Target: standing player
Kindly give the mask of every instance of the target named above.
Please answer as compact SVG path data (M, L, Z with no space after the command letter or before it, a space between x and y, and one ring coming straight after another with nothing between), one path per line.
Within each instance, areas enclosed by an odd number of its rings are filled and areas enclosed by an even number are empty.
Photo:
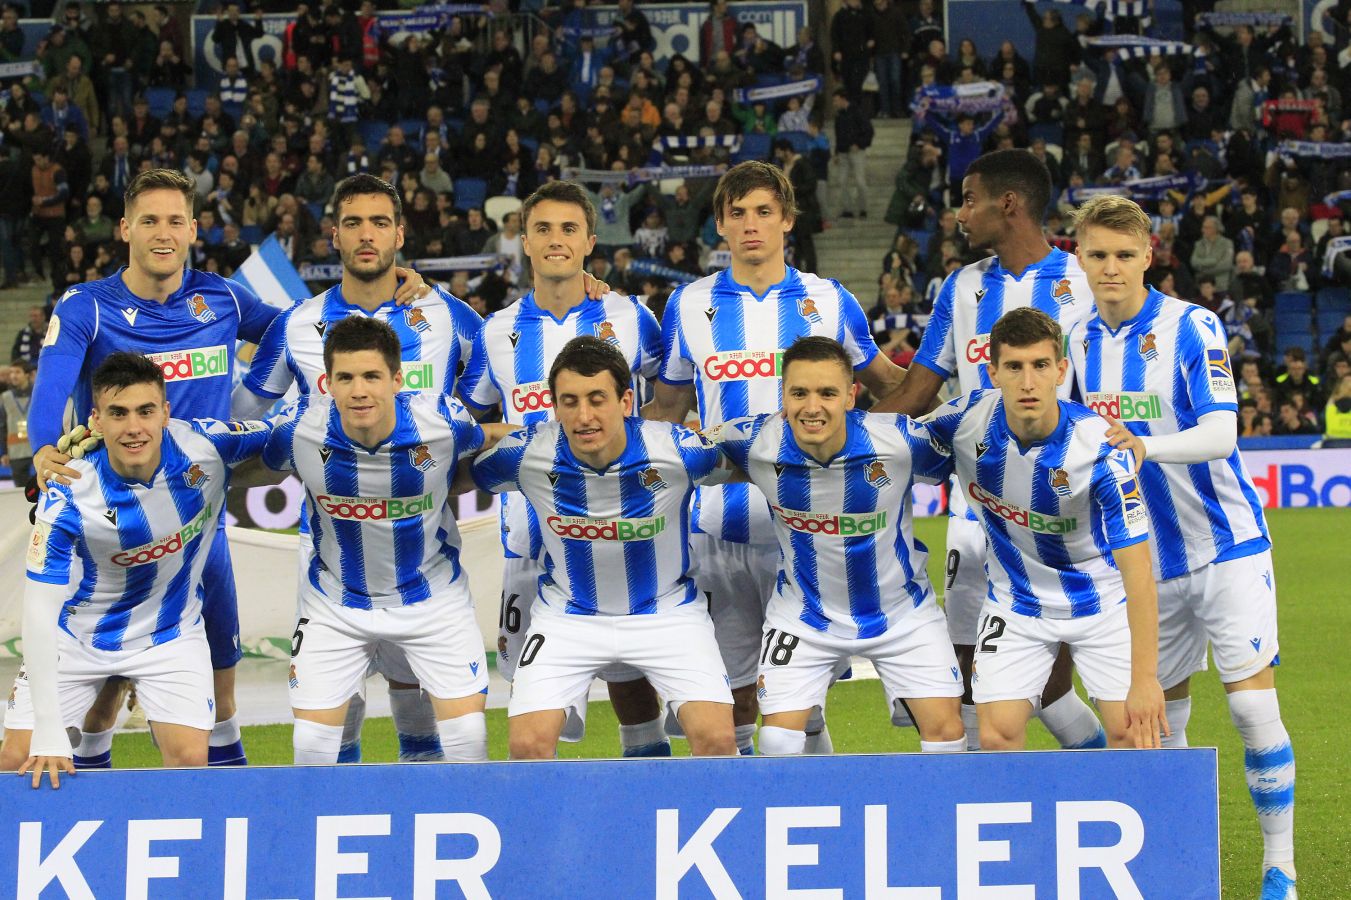
M727 479L729 473L717 448L686 427L636 418L630 361L610 343L589 335L570 340L555 358L547 378L557 418L514 433L473 464L474 479L485 491L520 491L544 522L545 571L538 580L538 600L516 669L508 712L511 758L552 758L568 715L586 706L588 686L603 669L616 664L630 665L649 678L679 718L693 755L736 755L730 693L710 618L689 575L688 524L694 485Z
M767 610L758 681L761 753L776 755L803 753L810 710L823 705L834 671L854 655L872 660L883 682L889 708L904 703L918 729L925 752L963 751L966 746L959 711L962 683L943 617L924 569L928 555L912 534L911 487L916 478L939 484L951 470L949 457L932 447L924 428L896 415L870 415L854 409L856 393L852 360L842 346L831 338L815 336L798 339L782 354L783 412L727 421L715 431L718 445L768 497L783 562Z
M680 423L695 406L703 428L712 428L727 420L781 409L781 354L797 339L810 334L834 338L844 346L861 383L879 398L897 388L906 374L876 349L865 314L854 297L837 282L789 268L784 261L784 243L797 215L794 192L784 173L774 166L754 161L735 165L721 177L712 197L718 232L729 243L732 267L679 288L668 301L663 321L663 364L652 404L643 411L647 417ZM738 748L752 752L757 708L755 686L765 607L774 590L779 556L769 509L763 494L751 484L704 487L696 494L692 541L699 590L707 597L734 695ZM829 752L829 739L819 713L807 727L820 738L809 742L808 752Z
M236 340L259 341L277 312L248 290L217 275L185 268L196 235L194 182L175 170L153 169L138 174L127 185L121 235L129 248L129 265L112 276L69 289L59 302L48 327L33 395L30 433L37 448L34 461L40 483L69 482L80 475L55 448L68 399L77 411L92 408L89 377L108 354L129 348L145 354L163 369L169 402L179 416L228 418ZM215 531L203 580L203 614L214 667L216 723L210 740L212 765L245 763L234 706L234 667L240 658L237 600L221 513L221 526ZM82 757L108 767L116 709L116 690L100 699L75 756L78 765ZM398 293L403 301L414 297L425 287L416 273L404 272L410 276Z
M993 386L988 372L990 334L995 322L1008 310L1032 305L1067 328L1091 313L1091 291L1073 255L1049 246L1040 226L1051 197L1051 180L1045 165L1027 150L1004 150L981 156L968 169L963 181L963 201L956 218L974 247L989 247L996 255L961 268L945 279L920 347L900 392L876 408L918 416L932 409L945 380L955 377L960 394ZM945 605L949 631L970 690L970 670L980 612L986 596L986 540L973 512L965 504L961 490L954 490L948 527ZM1069 657L1063 652L1037 705L1042 722L1065 748L1104 747L1106 739L1095 715L1074 691ZM968 697L962 711L970 749L979 749L975 709Z
M441 747L446 760L473 761L488 758L484 709L488 680L486 660L465 573L459 562L460 536L447 501L458 462L484 444L484 432L459 404L441 395L402 393L400 338L386 322L364 316L350 316L329 327L324 350L328 395L307 394L277 426L263 455L273 469L295 471L306 488L314 555L300 588L299 617L293 643L289 686L295 720L293 743L296 764L337 762L348 702L361 688L373 657L387 646L401 650L412 672L431 698Z
M529 197L522 206L523 248L531 263L533 289L518 301L487 318L463 378L461 392L466 404L482 414L499 405L505 422L515 426L530 426L553 419L554 403L547 379L556 355L572 338L589 335L614 345L628 361L633 378L652 379L657 374L661 333L653 314L634 297L610 293L594 299L587 296L583 262L595 245L596 209L584 190L568 182L549 182ZM498 670L510 681L530 626L530 610L543 569L544 545L539 520L528 502L515 493L503 493L501 515L505 561L498 647ZM656 696L631 668L621 667L604 672L619 719L621 742L625 756L669 756ZM574 722L568 737L575 740L579 723Z
M1144 498L1156 537L1154 563L1160 606L1160 675L1173 734L1164 746L1186 747L1190 674L1204 668L1208 642L1228 697L1230 714L1246 748L1245 770L1264 840L1262 900L1294 897L1294 753L1280 714L1273 669L1278 660L1277 611L1269 536L1257 492L1236 448L1237 396L1222 323L1206 309L1159 293L1145 284L1144 276L1151 263L1150 219L1134 202L1114 195L1090 199L1077 213L1078 256L1094 290L1097 315L1074 327L1067 340L1079 389L1089 406L1114 422L1107 439L1135 454Z
M104 446L69 464L81 477L69 484L55 482L42 494L27 558L28 578L24 599L23 630L25 661L8 704L0 770L33 771L34 788L45 769L58 787L58 771L73 772L72 749L65 728L79 726L103 684L114 675L133 681L166 766L202 766L208 763L208 738L214 726L213 682L199 596L208 555L233 465L262 451L271 427L261 422L171 420L161 366L134 352L109 353L92 377L94 428L103 434Z
M483 323L469 306L438 287L409 305L398 306L393 299L397 283L393 260L405 241L401 200L392 186L371 174L360 174L344 179L335 189L332 205L337 221L331 237L344 268L341 282L321 294L297 304L280 314L264 335L248 373L233 395L232 408L236 416L249 417L261 414L295 385L300 394L328 394L324 360L324 336L333 325L353 315L380 319L396 331L402 350L402 389L441 395L454 393L459 372ZM376 657L376 667L386 676L401 760L421 761L441 759L433 710L397 649L385 648ZM360 761L360 735L365 710L364 691L354 696L349 704L341 762ZM308 567L311 551L308 516L301 515L301 566Z
M1088 408L1056 398L1067 372L1061 328L1047 314L1028 306L1007 312L991 329L989 375L998 390L977 390L942 407L929 417L930 434L952 454L956 475L973 508L978 508L990 551L987 557L989 586L978 637L972 679L983 750L1015 750L1024 747L1026 726L1062 644L1068 645L1086 688L1103 715L1109 747L1158 747L1160 730L1167 730L1162 692L1157 679L1158 637L1157 598L1149 564L1148 523L1130 451L1114 450L1107 440L1107 424Z

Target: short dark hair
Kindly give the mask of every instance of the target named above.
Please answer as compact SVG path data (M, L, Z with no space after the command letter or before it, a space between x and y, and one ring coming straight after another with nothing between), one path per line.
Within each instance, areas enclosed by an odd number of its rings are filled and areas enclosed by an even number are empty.
M805 336L797 339L783 354L781 365L781 371L785 378L791 363L809 361L814 362L833 361L838 363L848 375L852 384L854 370L853 363L842 345L834 339L823 336Z
M1293 361L1305 362L1307 359L1305 352L1301 347L1293 345L1288 347L1284 351L1284 355Z
M392 374L401 370L402 349L398 335L384 320L362 316L350 316L329 327L324 344L324 363L326 372L331 373L334 356L339 353L347 353L373 350L380 354Z
M542 185L525 200L520 209L523 231L527 225L531 212L540 203L546 201L576 205L582 209L587 229L588 236L595 233L597 214L595 206L587 192L579 185L571 182L555 180Z
M333 215L340 217L340 205L357 196L370 195L382 195L389 198L393 206L395 223L400 224L402 215L402 204L398 191L386 181L370 173L361 173L345 178L336 185L332 200Z
M161 397L165 396L165 384L162 368L145 356L138 353L127 351L118 351L109 354L94 372L91 380L93 397L96 405L99 397L104 390L112 390L119 391L138 384L153 384L158 387Z
M632 374L628 361L615 346L596 337L584 335L571 339L561 350L551 366L548 378L550 393L554 392L557 377L560 372L566 370L585 377L590 377L608 371L616 384L616 395L620 396L632 386Z
M785 173L778 167L762 161L750 160L738 164L727 170L718 181L712 199L715 219L718 223L722 222L728 205L746 196L754 190L765 189L773 193L781 205L784 216L795 218L798 214L794 190Z
M1027 149L1008 149L995 151L978 157L966 170L965 176L980 175L985 192L993 196L1011 191L1023 198L1030 218L1039 225L1044 218L1046 210L1050 203L1052 187L1050 174L1045 164Z
M129 211L138 197L152 190L165 189L179 191L184 197L190 217L193 215L196 197L195 183L180 171L164 168L155 168L138 173L129 181L124 193L124 208Z
M1034 307L1021 307L1004 314L993 326L990 336L990 361L997 364L1001 347L1028 347L1047 340L1053 342L1056 361L1062 360L1064 353L1064 343L1062 330L1059 324L1047 314Z

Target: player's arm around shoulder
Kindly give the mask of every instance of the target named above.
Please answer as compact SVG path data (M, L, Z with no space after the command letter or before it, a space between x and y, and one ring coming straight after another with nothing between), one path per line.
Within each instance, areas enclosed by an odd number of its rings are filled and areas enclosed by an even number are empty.
M738 482L753 482L750 472L750 461L752 448L757 438L767 422L777 417L781 417L782 413L766 413L760 415L730 419L703 432L703 437L711 442L731 464L738 477L729 479L729 483Z
M490 493L502 493L520 489L521 468L526 452L535 438L538 426L514 428L505 425L507 432L498 439L492 447L469 461L468 472L473 486ZM455 487L459 487L458 477Z
M734 463L730 456L724 453L719 445L701 433L681 425L669 424L671 437L693 484L711 485L748 482L749 478L744 469ZM648 423L652 426L659 427L658 423Z
M873 417L898 431L909 450L909 466L913 479L929 484L940 484L946 481L954 469L954 462L951 448L928 423L903 415L867 413L867 417Z

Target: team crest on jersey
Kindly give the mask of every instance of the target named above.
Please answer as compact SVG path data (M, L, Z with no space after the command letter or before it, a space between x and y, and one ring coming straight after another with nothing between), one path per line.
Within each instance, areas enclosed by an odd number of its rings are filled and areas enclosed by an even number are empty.
M1139 353L1142 358L1147 361L1154 361L1158 356L1158 351L1156 345L1157 336L1153 332L1142 335L1138 338Z
M422 309L415 308L408 308L404 310L405 322L409 328L420 333L426 331L431 328L431 323L427 319Z
M202 468L199 464L194 463L182 475L187 486L200 490L202 486L209 480L209 476Z
M437 461L431 457L429 447L425 444L420 444L408 451L411 462L413 466L421 471L426 472L437 465Z
M1052 292L1052 298L1062 305L1075 302L1070 283L1068 279L1060 279L1053 285Z
M289 667L289 686L294 689L298 688L298 679L295 665L291 664Z
M187 307L190 314L200 322L205 324L216 320L218 315L210 308L205 299L201 294L194 294L189 299L187 303Z
M817 324L821 323L822 319L813 298L809 297L802 297L798 302L799 314L807 321Z
M1068 474L1065 469L1057 467L1058 468L1051 468L1048 472L1048 480L1052 488L1059 497L1070 497L1071 491Z
M41 571L45 566L47 557L48 540L51 528L50 524L44 521L39 521L35 525L31 534L26 559L27 564L30 569Z
M613 345L618 346L620 342L615 332L613 323L608 321L604 321L594 326L594 332L596 337Z
M507 336L513 348L515 348L520 340L521 334L518 332L513 331Z
M758 698L764 700L767 696L767 690L764 675L759 675L757 681L756 689Z
M874 459L865 465L865 478L868 484L876 489L886 487L892 484L892 480L887 473L883 462Z
M651 466L640 473L641 483L644 488L654 492L669 487L663 479L659 471L654 467Z
M975 452L977 460L981 459L989 449L988 444L984 442L977 442L975 446Z
M325 446L321 446L318 451L321 458L322 463L326 464L331 456L332 452L332 448Z

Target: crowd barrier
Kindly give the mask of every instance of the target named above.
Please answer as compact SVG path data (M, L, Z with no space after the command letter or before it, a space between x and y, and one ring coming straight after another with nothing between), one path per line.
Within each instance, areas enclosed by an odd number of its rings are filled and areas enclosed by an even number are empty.
M60 791L33 791L22 778L0 778L0 884L23 900L60 888L70 897L317 898L480 898L677 897L869 898L876 900L1079 898L1219 897L1217 751L1191 750L872 755L820 757L281 767L199 770L90 771L63 780Z

